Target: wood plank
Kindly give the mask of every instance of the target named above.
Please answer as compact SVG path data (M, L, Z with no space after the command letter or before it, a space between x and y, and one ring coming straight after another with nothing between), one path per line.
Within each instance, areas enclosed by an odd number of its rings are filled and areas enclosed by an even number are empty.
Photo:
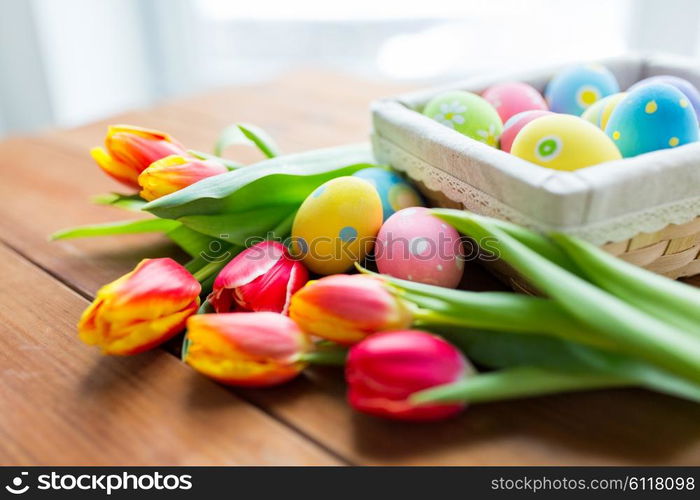
M101 356L96 350L81 343L75 335L75 321L88 302L5 247L0 245L0 359L2 378L0 391L0 465L199 464L336 464L338 460L259 410L191 371L172 356L161 350L152 351L142 356L123 358Z
M456 420L434 425L412 425L378 420L353 413L344 402L342 376L336 370L317 370L284 387L262 391L235 391L355 463L380 464L700 464L700 439L696 423L700 413L699 406L642 391L606 391L473 407ZM103 137L105 123L67 131L57 131L38 139L19 139L0 145L0 170L9 173L12 166L11 185L0 185L0 194L11 209L0 218L0 237L75 288L93 294L99 285L129 270L140 256L165 254L171 249L159 238L117 238L47 243L44 235L63 226L116 219L123 213L107 208L89 209L87 195L109 190L114 185L95 168L85 151ZM134 123L164 128L195 148L205 148L223 124L233 121L250 121L272 131L286 150L291 151L359 140L368 133L366 103L380 95L389 94L386 87L331 76L311 74L293 77L268 86L224 90L183 100L129 116L145 119ZM484 271L474 267L470 275L472 288L500 287Z

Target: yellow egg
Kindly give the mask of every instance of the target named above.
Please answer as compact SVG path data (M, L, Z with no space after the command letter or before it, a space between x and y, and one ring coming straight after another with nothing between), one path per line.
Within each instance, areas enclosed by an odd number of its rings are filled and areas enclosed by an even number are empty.
M307 197L300 207L293 224L291 248L293 255L300 257L310 271L323 275L341 273L348 270L354 262L363 259L372 249L374 240L383 222L383 213L381 200L375 188L367 181L357 177L339 177L323 184Z
M621 159L621 154L611 139L600 129L586 120L572 115L552 114L535 119L524 127L515 138L511 150L512 154L526 160L548 168L570 171L613 160Z

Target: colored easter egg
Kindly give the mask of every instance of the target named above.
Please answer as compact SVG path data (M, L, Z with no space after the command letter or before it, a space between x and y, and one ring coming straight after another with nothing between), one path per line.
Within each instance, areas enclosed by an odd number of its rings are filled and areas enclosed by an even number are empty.
M498 145L498 140L502 130L502 122L497 112L489 102L476 94L464 91L450 91L439 95L432 99L425 107L423 114L471 138L494 147Z
M676 88L686 96L691 104L698 118L700 119L700 91L692 83L685 79L671 75L657 75L642 80L632 85L628 90L628 92L635 90L645 85L657 83L664 83L672 86Z
M378 234L375 249L375 258L379 272L399 278L417 282L451 288L456 288L462 277L464 266L460 236L454 228L430 214L428 209L421 207L413 207L398 211L385 222Z
M508 82L494 85L483 92L482 97L488 101L497 111L503 123L504 123L513 116L524 111L535 110L548 110L547 104L542 96L535 88L528 84L523 82Z
M513 141L523 127L535 119L552 113L548 111L538 110L533 110L529 111L524 111L513 116L504 124L504 128L500 140L500 149L506 152L511 151Z
M602 98L620 91L618 83L614 75L606 68L597 64L587 64L568 68L560 72L552 78L546 88L545 97L551 112L571 114L579 116L589 107Z
M511 148L511 153L516 156L547 168L569 171L621 158L620 153L611 139L601 130L589 122L579 117L563 114L553 114L546 116L540 117L527 124L516 137Z
M605 132L614 142L624 157L630 157L652 151L680 146L698 140L698 127L697 118L688 98L676 88L668 84L656 83L642 86L632 91L616 108L608 121Z
M423 206L422 199L415 189L405 180L395 172L379 167L369 167L356 172L353 176L366 180L375 187L381 199L383 210L383 220L387 220L393 213L404 208L415 206Z
M307 197L300 207L293 222L291 244L291 253L298 258L313 272L326 275L347 271L355 262L364 258L373 248L374 239L382 224L382 204L376 189L368 182L360 178L347 176L335 178L321 185Z
M581 116L584 119L592 123L603 130L604 130L609 118L616 107L627 95L627 92L620 92L606 97L598 101L588 108L586 110Z

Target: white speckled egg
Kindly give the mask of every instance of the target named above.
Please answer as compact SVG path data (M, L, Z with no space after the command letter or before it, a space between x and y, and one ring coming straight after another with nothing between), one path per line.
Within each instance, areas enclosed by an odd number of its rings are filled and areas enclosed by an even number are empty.
M292 229L291 250L293 255L302 259L303 263L313 272L326 275L347 271L355 262L363 259L372 249L375 237L382 224L382 203L376 190L368 181L355 177L338 177L323 184L310 194L302 204L295 217Z
M698 125L694 109L686 96L676 88L667 84L655 83L642 86L633 91L618 104L609 119L605 131L612 139L624 157L630 157L656 150L671 148L698 141Z
M555 75L549 83L545 92L545 97L549 105L550 110L557 113L564 113L579 116L590 106L602 98L620 91L618 82L613 74L606 67L596 64L587 64L568 68Z
M464 266L461 253L462 249L460 237L456 230L439 219L431 215L428 209L421 207L414 207L398 211L387 220L379 231L375 248L375 258L379 272L399 278L417 282L451 288L457 287L462 277Z

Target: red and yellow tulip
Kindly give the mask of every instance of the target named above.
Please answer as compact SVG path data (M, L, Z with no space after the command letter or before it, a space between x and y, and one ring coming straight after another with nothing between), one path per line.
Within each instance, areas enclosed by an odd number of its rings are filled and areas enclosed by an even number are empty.
M417 405L409 402L410 395L418 391L458 381L473 372L473 368L458 349L440 337L418 330L405 330L379 333L371 336L351 348L347 359L346 378L348 385L348 399L351 406L357 410L368 414L402 420L423 421L437 420L453 416L464 407L464 403L436 403Z
M206 178L228 172L227 168L222 164L213 160L202 160L181 155L171 155L154 162L138 175L138 182L142 189L139 195L146 200L151 201L177 191Z
M281 384L297 376L307 366L302 360L302 355L312 349L312 344L308 336L302 332L294 322L287 317L280 314L269 312L252 312L246 313L204 314L192 316L187 322L187 347L184 357L185 362L201 373L226 385L261 387Z
M125 125L114 125L109 127L105 140L105 149L97 146L91 150L92 157L105 172L115 179L130 187L139 188L138 177L141 172L154 162L170 155L186 153L184 147L169 135L160 131Z
M86 343L100 347L104 354L128 355L145 351L169 339L183 329L188 318L198 310L201 285L186 269L171 258L141 260L134 270L101 288L92 304L84 311L78 324L79 337Z
M381 331L405 329L411 325L413 318L405 304L391 293L380 279L365 275L333 275L309 282L292 297L290 308L290 316L305 332L345 345L350 345L360 341L370 334Z
M243 251L224 267L214 282L213 290L208 299L218 313L233 311L236 307L249 311L261 312L266 311L287 314L290 300L293 294L308 281L308 273L302 263L293 259L284 245L274 241L263 241Z

